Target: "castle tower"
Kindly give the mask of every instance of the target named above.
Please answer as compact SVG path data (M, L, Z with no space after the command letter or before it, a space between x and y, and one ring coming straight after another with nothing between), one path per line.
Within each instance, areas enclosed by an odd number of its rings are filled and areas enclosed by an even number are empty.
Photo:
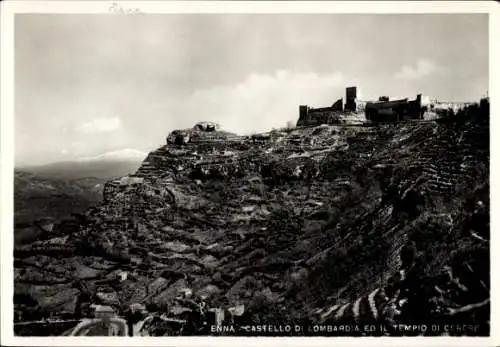
M354 87L347 87L346 90L346 98L345 111L349 111L354 112L356 111L357 88L358 87L352 86Z
M299 108L299 119L297 123L297 126L300 126L306 122L308 122L307 121L309 117L309 107L306 105L300 105Z

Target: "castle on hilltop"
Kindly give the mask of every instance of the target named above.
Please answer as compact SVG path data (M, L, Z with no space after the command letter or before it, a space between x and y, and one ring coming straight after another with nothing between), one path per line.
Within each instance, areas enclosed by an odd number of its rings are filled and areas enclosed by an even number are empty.
M359 95L357 87L347 87L345 101L341 98L334 102L331 107L312 108L307 105L299 105L299 119L296 126L306 126L324 124L337 124L357 122L395 122L410 119L423 119L428 105L423 102L422 94L418 94L415 100L409 100L408 98L392 100L387 96L382 96L376 101L363 101L358 98Z
M299 105L299 119L296 126L303 126L325 124L339 124L342 122L342 118L350 114L352 115L361 111L362 111L363 103L358 100L358 92L357 87L348 87L346 90L346 100L344 105L343 97L334 102L331 107L312 108L307 105Z

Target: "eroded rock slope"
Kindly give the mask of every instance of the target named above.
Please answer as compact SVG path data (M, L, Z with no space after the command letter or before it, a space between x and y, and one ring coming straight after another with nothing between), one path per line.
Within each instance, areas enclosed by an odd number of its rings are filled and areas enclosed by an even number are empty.
M191 137L190 141L171 143L151 152L136 174L106 183L102 203L88 211L78 230L68 233L63 227L55 228L53 239L16 248L15 285L17 295L29 295L38 314L73 315L78 293L73 284L77 278L107 295L98 299L119 306L141 301L160 306L170 303L180 289L187 287L208 297L213 306L227 306L244 303L251 322L269 322L310 320L335 305L350 303L386 285L401 265L400 249L411 241L417 248L416 272L413 293L407 293L408 303L425 302L430 304L411 306L414 314L404 320L435 318L453 308L478 302L489 296L489 129L487 116L477 108L453 122L406 123L368 127L324 126L291 129L246 137L231 136ZM440 298L432 291L439 281L454 281L443 276L456 265L471 267L472 275L485 285L483 294L451 301L449 293ZM117 271L127 271L128 279L112 284L101 284L116 276ZM483 323L489 320L489 312L469 319ZM19 303L18 311L31 312Z

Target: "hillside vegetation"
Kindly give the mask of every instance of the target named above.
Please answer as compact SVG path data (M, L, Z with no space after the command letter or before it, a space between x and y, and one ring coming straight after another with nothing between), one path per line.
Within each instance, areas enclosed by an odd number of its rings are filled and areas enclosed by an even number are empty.
M405 294L409 304L399 317L399 322L439 321L446 318L443 312L489 298L489 105L472 106L452 119L438 122L404 123L366 127L324 126L276 131L251 137L189 142L183 145L167 145L151 152L135 175L106 183L103 202L87 212L77 231L66 232L61 226L53 239L16 248L16 294L31 294L39 312L71 313L75 306L75 291L71 285L77 277L89 281L111 277L118 267L130 273L129 278L112 288L118 306L141 301L161 308L174 298L178 289L188 287L199 293L207 293L213 306L245 304L248 321L255 323L313 321L316 313L333 305L350 302L386 285L401 266L400 250L410 242L416 246L415 265L409 277L411 291ZM453 301L437 297L432 290L442 281L449 268L458 269L466 264L475 276L469 283L481 283L482 289ZM489 323L489 310L460 318L464 322Z

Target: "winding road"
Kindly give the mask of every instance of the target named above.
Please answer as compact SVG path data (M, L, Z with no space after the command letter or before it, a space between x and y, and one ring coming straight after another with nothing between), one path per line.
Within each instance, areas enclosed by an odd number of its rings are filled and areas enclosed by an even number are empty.
M72 331L69 336L128 336L128 328L125 320L121 318L96 318L94 319L85 319L80 322Z

